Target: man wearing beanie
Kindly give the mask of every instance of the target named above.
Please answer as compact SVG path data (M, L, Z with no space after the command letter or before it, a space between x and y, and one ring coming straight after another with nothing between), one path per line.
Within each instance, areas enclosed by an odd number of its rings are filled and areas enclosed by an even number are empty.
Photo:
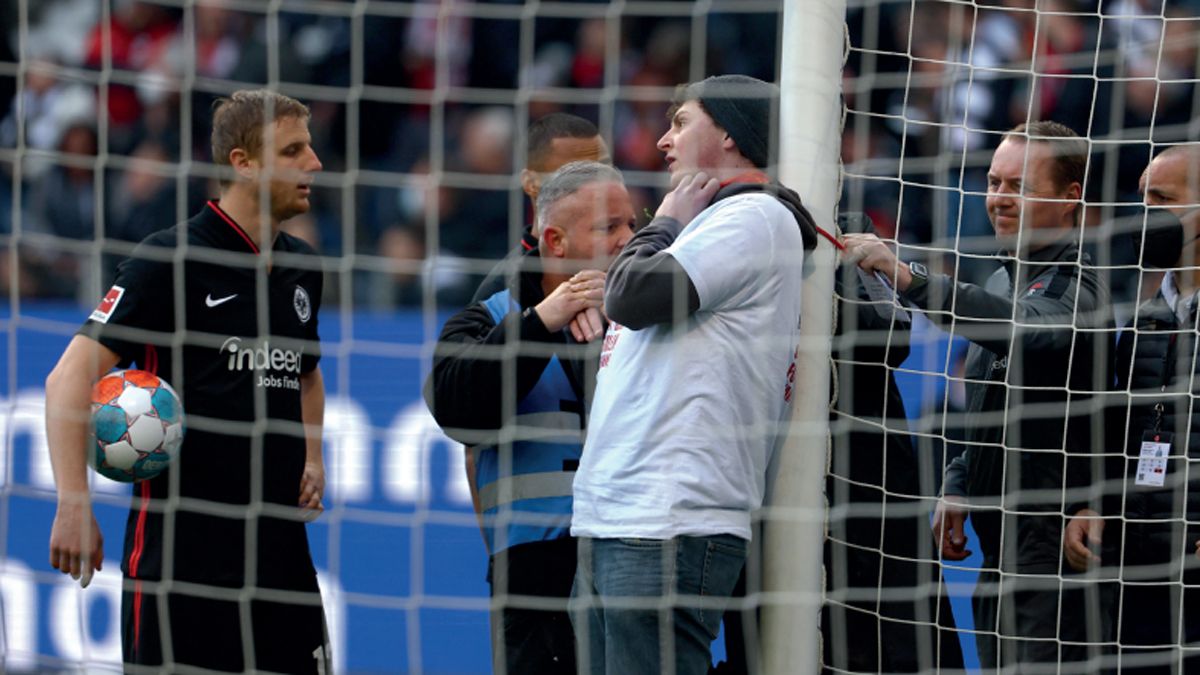
M762 505L766 468L788 422L799 333L802 269L806 250L815 246L816 227L796 194L768 178L779 93L774 85L749 77L728 74L680 87L669 115L670 127L656 145L665 155L673 186L650 223L635 235L609 270L604 303L610 323L603 347L585 447L575 480L572 534L581 538L572 614L583 673L706 673L711 662L710 643L717 636L722 613L745 562L753 512Z

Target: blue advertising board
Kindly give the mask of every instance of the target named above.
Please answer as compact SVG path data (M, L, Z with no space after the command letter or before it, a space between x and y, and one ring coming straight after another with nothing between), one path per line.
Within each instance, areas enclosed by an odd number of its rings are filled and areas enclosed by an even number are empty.
M341 314L335 310L322 314L323 368L328 394L326 418L327 512L308 528L313 556L320 575L337 672L486 672L490 670L485 553L464 477L462 448L442 435L420 399L420 387L442 317L414 312L383 315ZM43 426L44 380L87 312L76 307L29 305L0 317L0 436L5 444L0 457L0 526L4 531L0 561L0 621L3 625L2 670L12 672L65 668L120 669L120 563L125 520L131 488L93 475L97 517L104 537L105 566L86 590L48 566L48 540L56 499Z

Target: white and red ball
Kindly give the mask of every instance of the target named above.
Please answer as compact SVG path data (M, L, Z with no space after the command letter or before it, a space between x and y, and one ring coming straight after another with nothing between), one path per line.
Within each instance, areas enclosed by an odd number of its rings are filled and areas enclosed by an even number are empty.
M172 388L156 375L142 370L125 370L111 373L100 379L92 390L92 429L94 442L90 454L90 464L101 475L122 482L135 482L151 478L162 472L177 455L183 440L183 412L181 402Z

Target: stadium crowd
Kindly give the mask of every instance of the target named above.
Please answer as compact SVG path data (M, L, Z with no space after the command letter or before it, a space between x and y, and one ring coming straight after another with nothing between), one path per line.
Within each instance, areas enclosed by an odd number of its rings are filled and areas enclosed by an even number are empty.
M189 20L179 7L136 0L115 1L108 31L101 23L98 4L85 0L50 0L29 5L29 37L22 57L30 69L22 91L24 146L34 152L21 168L19 221L26 235L19 293L25 297L73 297L89 275L88 248L74 243L104 238L136 242L156 227L182 219L215 192L203 169L177 171L179 161L211 162L203 133L216 97L232 88L280 81L312 102L315 146L330 173L357 171L358 185L346 191L334 180L318 186L315 212L290 226L329 256L381 256L344 279L331 279L330 300L338 301L338 285L352 282L357 306L380 308L421 304L427 287L449 308L469 298L480 278L465 275L463 259L501 258L525 213L512 195L518 124L511 94L501 95L494 106L465 96L436 109L430 104L436 87L514 90L519 86L576 88L596 92L610 82L668 88L689 78L689 19L631 16L621 21L621 58L605 61L607 26L604 19L543 18L535 24L535 59L522 69L518 62L519 21L430 14L411 17L370 16L356 36L349 18L281 10L271 22L265 13L234 9L219 0L197 2ZM775 44L774 14L730 14L709 17L710 68L774 77L773 50L741 50L742 44ZM610 138L616 165L627 170L658 171L662 160L653 146L667 102L622 101L614 109ZM361 85L389 92L348 104L343 95L306 96L304 86L350 87L352 51L362 55ZM16 78L0 76L0 149L17 147ZM528 120L559 109L599 120L599 96L581 104L533 98ZM15 64L18 45L17 3L3 3L0 60ZM0 165L0 231L12 232L12 161ZM658 195L644 186L633 189L639 214ZM102 99L94 83L106 66L115 74ZM354 222L342 224L345 200L354 199ZM437 185L428 180L433 171L451 174ZM94 288L84 287L79 298L94 298ZM17 277L5 270L4 285ZM66 190L73 199L55 199Z
M538 18L532 62L521 67L516 49L521 21L460 15L370 16L357 36L348 18L283 10L273 19L214 0L197 2L188 19L180 8L139 0L115 1L107 32L96 4L87 0L52 0L30 4L22 98L24 146L34 151L21 166L19 221L24 234L20 273L0 273L4 285L19 278L22 297L89 297L89 245L98 234L115 241L136 241L163 223L181 219L214 192L204 170L178 170L178 161L210 162L204 129L214 99L232 85L257 86L276 79L291 88L352 86L351 54L361 54L361 83L372 90L352 103L325 92L313 98L315 143L330 173L356 171L354 188L332 179L320 186L317 210L291 227L328 255L378 256L331 285L331 301L340 301L339 285L351 282L356 306L380 308L420 304L428 290L449 308L461 303L479 281L465 261L500 257L527 214L512 188L521 123L559 109L601 122L600 97L532 97L527 110L517 111L506 89L559 87L593 93L610 84L668 89L691 78L691 17L625 16L619 22L620 57L605 56L609 26L603 18ZM1135 201L1137 178L1148 157L1148 143L1184 140L1190 133L1198 44L1195 2L1052 0L1034 15L1031 0L1004 0L975 7L949 2L892 2L848 12L852 47L843 85L850 114L844 136L845 210L867 212L882 233L910 243L944 246L961 233L963 252L989 255L983 173L999 132L1027 119L1055 119L1093 140L1087 199L1098 204ZM704 72L739 72L769 80L775 79L776 16L771 13L708 14ZM668 103L662 100L617 99L601 126L620 170L653 173L662 167L654 142ZM16 77L0 76L0 149L17 147ZM15 64L18 45L17 3L5 3L0 60ZM0 231L12 232L13 165L0 163ZM666 185L652 177L630 181L637 213L657 203ZM436 87L473 88L500 95L448 96L442 108L429 105ZM959 261L979 280L992 271L991 262L969 258ZM94 83L107 66L113 75L102 100ZM340 222L347 199L353 199L353 224ZM1104 206L1090 207L1089 223L1098 222Z

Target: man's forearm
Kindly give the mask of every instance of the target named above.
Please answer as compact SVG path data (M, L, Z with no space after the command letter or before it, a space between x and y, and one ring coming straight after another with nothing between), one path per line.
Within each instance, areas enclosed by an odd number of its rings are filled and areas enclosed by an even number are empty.
M927 311L930 319L941 326L953 328L954 333L999 355L1007 355L1018 342L1027 350L1063 349L1070 345L1072 337L1072 318L1075 314L1073 293L1058 297L1040 295L1013 300L991 292L979 285L956 281L947 275L931 274L926 284L915 292L905 292L904 297L918 307ZM1086 307L1081 299L1080 310Z
M60 501L86 497L88 493L87 468L87 441L91 399L89 382L81 374L56 370L46 382L46 434L53 473Z
M73 498L86 499L88 495L87 464L87 446L91 413L91 389L100 374L109 371L117 362L116 355L89 338L76 335L46 380L45 417L47 440L53 473L60 501Z
M680 316L691 314L699 308L699 296L694 284L681 265L665 251L676 239L684 225L674 219L661 217L654 220L635 235L610 269L606 281L605 310L609 318L632 329L639 329L660 323L668 323Z
M503 402L508 395L519 401L534 387L551 358L564 342L562 331L550 333L535 311L512 312L494 324L483 305L477 305L451 318L446 324L435 350L433 368L425 392L430 409L439 425L445 430L498 430L502 424ZM506 366L510 341L520 340L524 346L517 352L515 380ZM482 442L484 438L448 431L452 437L467 445Z
M322 440L325 403L325 391L321 372L319 366L301 376L301 392L302 418L304 426L306 442L306 462L318 462L323 463Z

